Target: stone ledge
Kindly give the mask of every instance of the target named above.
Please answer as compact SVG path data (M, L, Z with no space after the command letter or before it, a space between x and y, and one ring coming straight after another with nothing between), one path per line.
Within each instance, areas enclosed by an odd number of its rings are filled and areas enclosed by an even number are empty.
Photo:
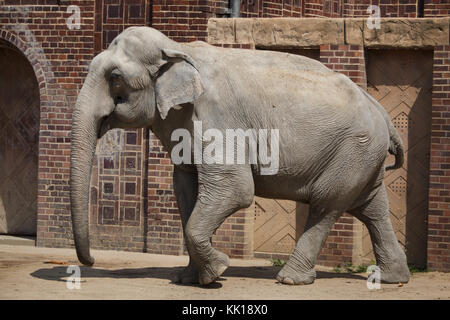
M257 47L315 47L327 44L346 44L363 45L367 47L396 47L400 48L415 47L429 47L449 44L449 30L450 18L381 18L380 29L369 29L366 24L367 19L359 18L242 18L213 18L208 20L208 43L215 44L251 44Z
M310 18L301 19L281 18L214 18L208 20L208 43L215 44L253 44L256 46L299 46L303 47L316 46L323 44L339 44L344 42L344 19L332 19Z
M439 45L449 45L449 26L450 18L383 18L380 22L380 29L369 29L366 23L368 19L353 18L345 19L346 35L346 44L363 45L367 47L396 47L400 48L415 47L431 47Z

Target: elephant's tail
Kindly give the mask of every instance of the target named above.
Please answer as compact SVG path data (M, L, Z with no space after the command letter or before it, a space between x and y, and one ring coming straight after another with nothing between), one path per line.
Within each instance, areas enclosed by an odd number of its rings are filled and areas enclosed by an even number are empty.
M392 170L397 169L403 166L404 160L404 147L401 139L398 133L392 123L390 119L388 119L388 123L387 124L389 129L390 141L390 145L388 151L391 154L395 156L395 163L386 167L385 169L388 170Z
M394 155L395 159L395 163L386 167L385 170L392 170L397 169L402 167L404 162L404 148L403 143L388 114L384 108L370 95L364 89L360 88L364 93L374 104L383 117L387 125L390 139L390 144L388 150L390 154Z

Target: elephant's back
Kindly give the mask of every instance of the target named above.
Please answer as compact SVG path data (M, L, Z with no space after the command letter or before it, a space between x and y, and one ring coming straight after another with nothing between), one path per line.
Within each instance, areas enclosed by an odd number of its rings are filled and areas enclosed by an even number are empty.
M233 61L235 57L243 60L247 64L253 64L262 68L272 68L277 67L281 69L300 71L333 72L320 62L305 56L283 52L264 50L253 50L235 49L231 52L230 57Z
M196 41L190 43L184 44L188 51L195 56L196 60L201 64L214 65L220 68L225 67L231 69L235 68L241 70L244 68L255 66L261 68L272 68L276 67L282 69L302 71L333 72L319 61L300 55L283 52L264 50L255 50L232 48L224 48L213 46L202 41Z
M248 123L252 127L266 126L271 127L282 127L290 122L308 124L313 117L313 124L317 127L318 122L331 126L346 126L362 112L367 109L367 99L362 95L358 86L345 75L331 70L321 63L307 57L281 52L225 48L218 48L205 43L195 43L190 45L197 61L206 89L218 106L222 106L228 114L235 115L239 118L259 119L258 124Z

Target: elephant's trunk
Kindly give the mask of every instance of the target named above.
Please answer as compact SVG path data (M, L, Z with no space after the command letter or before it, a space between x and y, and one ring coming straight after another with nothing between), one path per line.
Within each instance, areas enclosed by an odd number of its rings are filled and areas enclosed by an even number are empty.
M78 258L82 264L90 266L94 264L94 259L90 254L89 227L89 199L90 181L92 164L97 142L98 133L102 121L112 110L114 105L106 94L105 82L102 76L98 76L90 72L79 94L73 114L71 144L70 190L71 210L73 232L75 245Z

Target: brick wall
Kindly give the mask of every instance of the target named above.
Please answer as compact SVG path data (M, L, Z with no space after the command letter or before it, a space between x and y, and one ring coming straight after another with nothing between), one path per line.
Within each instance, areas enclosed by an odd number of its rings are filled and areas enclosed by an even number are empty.
M94 55L104 49L119 32L132 25L151 25L177 41L206 40L208 18L226 16L228 1L200 0L173 1L169 0L105 0L61 2L59 7L54 0L0 0L0 37L18 47L26 56L35 70L41 94L41 114L39 148L37 244L41 246L72 246L69 203L69 170L71 115L76 97L87 71L87 66ZM90 213L93 247L175 254L184 253L181 225L173 190L170 159L158 140L147 130L115 130L102 140L97 150L92 176ZM431 268L448 270L449 261L442 257L448 254L448 177L448 99L447 95L448 47L438 47L435 52L433 111L436 118L433 126L432 165L430 204L429 264ZM369 15L366 11L370 4L379 5L382 17L415 17L417 12L416 0L392 2L378 0L290 0L278 1L255 0L241 2L242 17L359 17ZM217 231L212 240L215 246L234 257L251 257L252 210L242 210L226 220ZM326 45L320 48L320 60L331 68L347 75L360 85L365 86L364 57L362 47ZM351 254L350 238L356 233L353 217L344 216L336 223L320 256L320 263L331 265L349 261ZM424 16L448 16L450 8L447 0L425 0ZM66 11L69 4L80 6L82 19L81 30L69 30L65 24L69 15ZM252 44L225 44L221 46L254 49Z
M419 16L418 14L420 10L417 4L417 0L394 1L372 0L346 0L341 2L342 8L342 17L368 17L367 9L369 5L377 5L380 9L380 17L401 17L414 18ZM450 3L446 0L424 0L423 17L444 17L450 15Z
M326 65L329 68L344 74L357 84L366 90L367 82L365 71L365 66L364 49L362 46L354 45L320 45L320 61Z
M37 203L37 245L42 246L66 246L71 244L71 232L69 202L69 185L70 141L71 119L74 102L78 91L86 74L87 66L93 55L93 2L83 1L71 1L71 4L78 5L81 10L81 30L69 30L66 25L66 19L71 15L66 13L67 5L56 6L54 1L17 1L5 0L0 9L0 21L1 37L15 45L24 53L34 68L39 84L41 96L40 132L39 143L38 196ZM37 5L28 5L30 2Z
M434 54L432 108L432 126L431 137L430 170L429 207L428 224L427 263L429 269L434 270L450 271L450 47L448 46L435 47Z
M196 0L185 0L180 2L169 0L153 0L153 7L152 26L161 31L175 41L184 42L199 40L205 40L207 36L207 21L209 17L223 16L228 5L228 1Z
M150 0L95 0L95 54L106 48L118 34L128 27L136 25L143 25L150 26L151 22L151 15L152 5Z
M269 17L365 17L370 16L366 9L371 5L375 5L379 7L381 17L407 17L412 18L417 16L418 11L417 0L394 1L374 0L289 0L282 1L265 0L253 0L249 1L243 1L241 5L241 17L258 17L262 18ZM450 5L447 0L424 0L424 17L431 17L448 16L450 12Z
M113 130L107 133L99 142L93 164L91 179L90 206L90 224L92 247L97 248L133 251L143 251L145 246L144 236L146 229L145 223L147 218L146 193L144 182L147 178L146 157L146 150L148 143L143 129L138 130Z
M266 18L275 17L300 17L302 12L302 8L300 0L269 1L261 0L253 0L249 1L241 1L241 17L262 17Z
M371 5L377 5L380 9L380 17L407 17L412 18L417 16L417 0L392 1L376 0L348 0L344 1L343 10L343 17L366 17L370 15L367 12L367 8Z
M447 0L424 0L424 16L427 17L445 17L450 15L450 2Z
M37 5L5 6L0 7L0 21L3 39L11 42L24 52L35 69L41 92L41 115L39 145L37 245L41 246L62 247L73 245L70 219L69 190L70 143L71 117L77 94L87 73L87 67L94 55L94 44L100 39L103 49L108 45L108 33L116 21L112 22L107 16L99 15L102 19L99 23L94 24L96 9L103 9L103 5L94 7L94 1L71 1L70 5L78 5L81 13L81 29L68 30L66 19L72 14L66 12L68 5L57 6L54 1L37 1ZM148 144L145 130L115 130L100 141L94 161L90 197L90 224L93 248L100 248L142 251L146 244L145 234L147 219L146 184L144 189L143 182L147 179L146 150ZM123 6L122 0L110 3L119 3L124 17L121 29L136 22L128 17L142 13L148 19L148 12L135 9L136 1L129 1L129 6ZM4 3L10 5L28 3L8 0ZM94 25L100 25L100 33L94 33ZM102 31L104 21L106 32Z
M161 254L170 254L177 255L182 254L184 250L181 220L179 215L173 188L173 167L168 154L164 149L160 141L151 133L148 162L148 217L147 252Z

